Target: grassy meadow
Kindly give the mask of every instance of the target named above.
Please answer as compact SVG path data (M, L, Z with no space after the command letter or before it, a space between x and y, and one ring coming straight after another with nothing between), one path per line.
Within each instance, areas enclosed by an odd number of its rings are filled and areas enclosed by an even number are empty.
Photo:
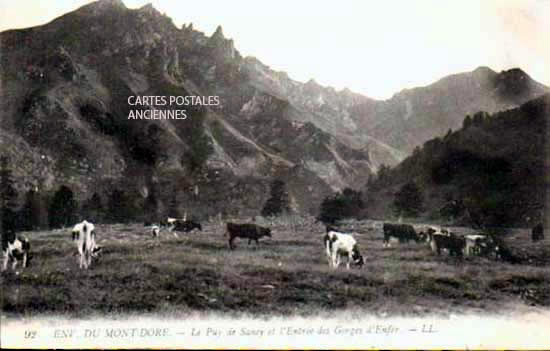
M89 270L79 270L76 245L71 241L70 229L21 233L30 239L32 259L27 269L1 273L3 315L16 318L52 314L78 318L94 315L102 316L151 313L155 314L220 313L225 315L286 316L291 315L310 316L338 311L349 311L356 315L398 316L446 315L452 313L488 313L502 315L519 311L548 309L550 305L550 240L532 243L528 229L511 229L505 240L516 253L525 259L519 264L511 264L484 257L466 257L462 259L432 253L426 243L393 244L390 248L383 248L381 223L369 221L347 223L342 228L354 231L365 261L364 268L347 270L345 265L336 270L329 267L322 241L324 227L310 219L291 217L272 223L257 221L272 228L273 238L261 238L259 247L236 238L236 250L230 251L224 232L224 224L219 222L203 223L203 232L180 233L178 238L163 230L159 239L151 236L149 229L140 224L96 225L97 243L104 248ZM453 228L458 232L468 232L468 228Z

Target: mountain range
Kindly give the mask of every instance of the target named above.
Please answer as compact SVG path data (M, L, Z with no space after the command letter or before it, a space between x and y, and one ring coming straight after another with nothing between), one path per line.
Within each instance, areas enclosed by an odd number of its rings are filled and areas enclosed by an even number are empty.
M388 100L375 100L345 89L340 91L319 85L313 80L301 83L251 57L242 57L231 39L226 38L220 26L210 37L186 24L179 28L168 17L149 5L130 10L119 0L99 0L64 15L45 25L0 33L0 145L2 153L10 157L18 189L34 188L47 193L62 185L68 185L82 202L96 192L104 197L114 189L125 189L136 202L142 202L154 191L165 209L175 202L180 211L198 213L203 217L221 214L238 216L258 214L268 197L271 181L280 178L287 186L293 210L315 214L324 196L348 187L361 189L382 164L396 165L427 140L461 126L465 116L482 110L491 113L516 107L549 91L518 68L498 73L486 67L446 77L428 86L400 91ZM128 120L128 113L137 107L127 104L130 96L219 96L220 104L213 106L187 106L187 120ZM142 109L167 109L161 106L141 106Z

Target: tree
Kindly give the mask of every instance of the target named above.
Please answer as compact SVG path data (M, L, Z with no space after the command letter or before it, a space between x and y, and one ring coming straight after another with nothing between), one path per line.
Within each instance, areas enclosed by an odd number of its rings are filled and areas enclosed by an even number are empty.
M394 212L399 216L403 215L408 216L416 216L422 211L423 207L423 196L419 187L413 182L409 182L404 184L396 194L393 203Z
M211 140L204 127L204 123L206 112L204 108L197 106L189 106L188 111L188 117L186 121L185 138L190 148L183 157L182 162L193 172L201 169L210 156L214 151Z
M30 189L25 195L25 201L22 208L19 212L20 224L22 230L34 230L42 228L47 225L47 211L41 197L40 193L34 189Z
M2 240L8 240L9 236L13 235L18 228L16 219L17 215L16 208L18 195L13 178L8 157L5 156L0 159L0 231L2 234Z
M74 197L72 190L63 184L54 195L49 208L49 220L50 228L56 228L67 227L76 221L75 213L76 213L78 205Z
M270 198L266 202L261 212L262 216L276 216L281 214L290 212L290 204L289 195L284 182L280 180L274 180L271 184Z
M82 209L82 216L86 219L93 222L100 222L104 220L105 216L105 210L100 196L98 193L94 193L91 198L84 202Z
M168 207L168 216L174 218L181 218L181 213L178 199L178 195L176 191L174 190L170 199Z
M160 219L159 206L159 201L156 194L156 188L152 186L148 195L145 200L143 208L144 215L146 219L146 221L151 222L156 222Z
M379 168L377 173L376 180L374 183L376 189L380 189L384 187L389 184L391 168L385 164L381 164Z
M136 218L137 209L135 208L129 195L125 192L116 188L111 194L108 201L108 208L107 219L112 223L126 223Z
M486 120L487 120L489 116L486 112L480 111L476 113L475 113L472 118L472 124L476 126L482 126L485 121Z
M364 206L362 199L362 192L347 188L341 192L334 195L326 197L321 204L320 209L319 220L325 223L334 223L345 218L358 217L361 210Z
M472 119L470 115L466 115L465 119L464 119L462 127L464 128L462 129L466 129L472 125Z

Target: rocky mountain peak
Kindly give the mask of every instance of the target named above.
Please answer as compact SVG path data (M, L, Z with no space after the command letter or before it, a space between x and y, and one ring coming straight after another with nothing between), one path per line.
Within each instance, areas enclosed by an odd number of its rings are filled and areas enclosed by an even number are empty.
M316 80L312 78L307 81L305 85L311 87L320 87L320 85L315 81Z
M161 13L151 4L153 3L147 3L147 4L143 6L138 9L139 12L144 13L151 15L161 15Z
M224 37L222 26L220 25L218 25L216 29L211 38L213 40L225 40L225 35Z
M107 7L112 6L117 7L121 7L126 8L126 7L122 0L99 0L96 2L96 6L100 6Z
M517 104L523 100L533 98L543 93L547 88L531 79L531 77L519 68L513 68L511 69L502 71L495 76L493 80L495 91L501 99L509 99Z
M109 11L115 9L127 9L125 5L122 1L123 0L99 0L97 1L83 7L90 9L91 9L94 14L98 14L105 11Z
M225 38L222 27L218 25L215 31L208 41L208 46L212 48L215 56L219 58L224 58L233 59L238 56L240 57L235 48L233 40Z

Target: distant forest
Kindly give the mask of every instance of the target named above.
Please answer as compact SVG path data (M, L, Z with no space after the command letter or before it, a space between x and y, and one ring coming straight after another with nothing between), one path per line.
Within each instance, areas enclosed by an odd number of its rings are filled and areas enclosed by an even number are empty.
M548 182L545 157L548 151L546 139L550 107L549 94L528 102L517 108L490 115L484 112L466 116L461 129L456 131L449 130L445 136L432 139L417 147L411 155L393 169L382 165L376 177L371 178L366 186L366 204L364 216L385 218L392 217L420 217L477 227L530 226L544 219L545 197L548 187Z

